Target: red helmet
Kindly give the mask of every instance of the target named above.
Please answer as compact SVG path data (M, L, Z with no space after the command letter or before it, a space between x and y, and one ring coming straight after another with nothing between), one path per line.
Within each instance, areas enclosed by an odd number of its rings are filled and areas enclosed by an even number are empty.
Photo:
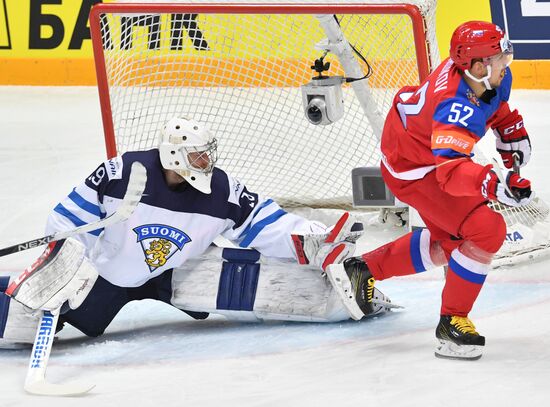
M505 36L504 31L498 26L492 23L480 21L471 21L462 24L455 30L452 36L450 46L450 56L454 63L460 68L465 70L470 68L472 59L483 58L489 57L503 52L512 53L512 46Z

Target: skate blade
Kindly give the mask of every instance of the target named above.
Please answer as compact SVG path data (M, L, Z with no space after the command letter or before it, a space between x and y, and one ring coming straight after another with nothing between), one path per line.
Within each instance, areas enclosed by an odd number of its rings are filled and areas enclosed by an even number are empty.
M344 305L354 320L360 320L363 318L364 314L357 304L352 288L351 282L342 264L332 264L327 267L326 274L333 287L341 299Z
M447 340L439 339L439 343L436 347L435 352L435 356L439 358L447 359L464 360L477 360L481 358L483 349L483 346L471 345L458 345L451 341Z

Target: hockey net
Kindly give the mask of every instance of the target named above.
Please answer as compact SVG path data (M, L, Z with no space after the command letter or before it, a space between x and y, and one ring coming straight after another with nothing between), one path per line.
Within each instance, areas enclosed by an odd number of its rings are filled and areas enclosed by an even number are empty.
M397 90L403 86L420 82L439 61L435 29L435 0L419 0L402 3L393 0L330 2L302 0L294 5L265 1L260 4L239 1L226 4L222 2L148 3L121 2L95 5L89 14L108 157L132 150L150 149L157 147L159 130L165 122L176 115L190 117L208 124L218 140L220 167L245 181L250 189L274 198L284 207L351 208L351 171L354 167L379 165L378 141L386 113ZM328 75L360 77L368 71L368 66L358 55L364 56L374 73L367 79L343 85L345 112L343 118L327 127L310 124L304 114L300 86L310 81L315 74L310 67L323 53L327 39L332 43L343 37L352 47L355 61L351 67L330 51L325 59L331 65ZM510 226L525 215L532 222L531 210L510 213L503 209Z
M344 117L331 126L316 126L308 122L304 114L300 87L316 76L310 65L324 53L315 47L327 37L316 15L336 15L344 37L373 65L374 73L367 83L374 103L369 108L379 116L382 123L397 88L415 82L428 73L427 44L433 43L425 38L424 24L434 27L434 10L424 18L417 8L390 3L379 5L299 3L294 5L258 4L213 5L202 2L198 4L104 4L95 6L91 16L91 25L94 44L107 140L108 155L156 147L159 128L174 115L190 117L208 124L218 140L220 168L244 179L249 187L272 197L285 206L351 207L351 170L359 165L378 165L377 136L350 85L344 86ZM346 75L338 60L330 52L324 60L331 63L329 75ZM424 56L419 58L415 45L415 34ZM358 62L362 72L367 73L366 64Z

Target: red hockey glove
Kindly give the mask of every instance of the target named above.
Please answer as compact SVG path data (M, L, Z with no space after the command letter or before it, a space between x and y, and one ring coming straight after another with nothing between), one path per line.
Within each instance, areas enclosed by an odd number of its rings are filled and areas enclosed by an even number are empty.
M534 197L534 194L531 190L531 182L528 180L511 171L508 172L506 176L506 184L507 188L500 182L497 175L493 170L489 170L482 184L481 191L483 196L489 200L498 201L506 205L515 207L522 206L529 204ZM511 191L511 194L507 191Z
M529 137L524 127L522 116L515 109L507 118L507 120L493 129L496 135L496 147L502 158L505 167L510 169L514 166L513 154L516 153L519 159L519 164L521 168L528 163L531 155L531 145Z

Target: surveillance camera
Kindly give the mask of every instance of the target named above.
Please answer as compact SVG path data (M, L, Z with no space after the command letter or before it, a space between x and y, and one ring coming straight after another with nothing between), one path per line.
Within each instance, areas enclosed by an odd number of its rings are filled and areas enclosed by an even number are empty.
M306 108L306 116L309 121L313 124L317 125L322 123L323 119L326 115L326 111L327 109L324 97L315 96L309 100L309 102Z
M311 124L318 125L327 125L333 123L342 117L344 112L342 91L341 86L344 80L341 76L327 77L321 76L313 79L308 83L302 86L302 99L306 117Z

